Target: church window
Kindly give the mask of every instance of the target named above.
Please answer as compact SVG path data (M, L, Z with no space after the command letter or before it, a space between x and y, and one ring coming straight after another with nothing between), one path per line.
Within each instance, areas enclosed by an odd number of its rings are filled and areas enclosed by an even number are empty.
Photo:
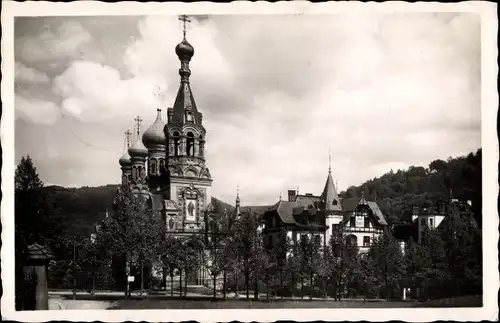
M156 160L152 159L150 162L150 174L152 175L156 175L157 173Z
M180 141L179 134L178 132L174 132L173 134L174 146L174 156L178 156L179 155L179 151Z
M365 247L369 247L370 245L370 237L366 236L364 236L363 239L363 246Z
M160 159L159 164L160 173L164 172L165 165L165 161L164 159Z
M188 132L187 134L186 145L186 155L189 156L193 156L194 154L194 136L192 132Z
M188 122L192 122L193 120L192 112L188 111L187 113L186 111L186 121Z
M365 217L364 220L364 226L365 228L369 228L370 226L370 221L368 217Z

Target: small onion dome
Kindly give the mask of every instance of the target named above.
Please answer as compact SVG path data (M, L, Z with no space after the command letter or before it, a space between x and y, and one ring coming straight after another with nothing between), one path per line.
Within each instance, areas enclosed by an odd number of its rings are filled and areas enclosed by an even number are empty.
M176 46L175 51L180 60L181 60L185 59L190 60L194 54L194 49L192 45L188 43L186 39L184 38L181 43L180 43Z
M131 157L131 158L138 157L142 157L144 158L148 156L148 151L147 149L143 144L139 137L134 144L128 149L128 152Z
M165 123L163 121L161 117L161 109L157 109L157 117L155 121L152 126L147 129L144 133L142 137L142 142L149 150L155 146L161 145L165 145L166 140L164 132Z
M119 159L119 164L122 166L130 166L132 163L130 159L130 156L128 152L124 152L126 153Z

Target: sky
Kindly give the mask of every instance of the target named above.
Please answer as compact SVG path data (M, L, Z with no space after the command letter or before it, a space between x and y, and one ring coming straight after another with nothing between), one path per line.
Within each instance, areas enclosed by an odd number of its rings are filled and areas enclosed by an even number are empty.
M427 166L434 159L467 154L481 147L480 17L472 13L416 13L376 14L361 13L334 15L221 15L192 17L186 37L196 50L191 63L191 87L207 131L206 162L214 180L212 195L230 203L234 202L237 185L243 205L273 204L290 189L299 189L300 193L320 194L327 177L330 150L332 174L341 191L392 170L405 169L413 165ZM70 187L95 186L118 183L121 179L118 161L124 151L124 131L133 128L133 118L139 114L143 120L143 131L154 122L157 107L164 111L173 104L180 80L178 73L180 64L173 48L182 40L182 27L176 16L23 17L15 19L15 143L16 163L27 154L31 156L44 184Z

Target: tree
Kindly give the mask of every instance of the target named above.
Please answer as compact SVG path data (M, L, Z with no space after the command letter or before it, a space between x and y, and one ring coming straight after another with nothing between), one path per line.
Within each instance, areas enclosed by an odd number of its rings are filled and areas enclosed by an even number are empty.
M276 261L276 267L279 277L279 287L281 298L283 298L285 275L286 275L287 257L290 251L291 247L291 243L289 238L287 234L286 226L281 226L274 242L272 246L272 252L273 254L272 259Z
M22 309L23 299L24 280L23 269L27 256L27 247L36 242L46 246L52 250L58 258L61 256L57 249L60 246L63 233L58 216L58 211L49 198L42 190L43 184L38 175L32 159L28 156L22 158L15 172L15 216L14 220L15 228L15 258L16 280L16 308Z
M166 226L163 226L163 231L162 238L157 246L159 247L156 253L159 261L158 262L162 267L161 269L165 278L162 284L166 285L166 279L167 273L170 278L170 292L173 297L173 278L176 270L180 269L181 258L183 257L183 247L180 239L173 236L166 230Z
M141 269L141 288L143 288L143 268L145 262L155 260L155 251L158 250L158 245L163 239L161 230L162 226L161 219L153 215L146 202L141 198L134 196L130 188L126 183L119 187L114 202L113 214L107 220L99 234L98 240L110 256L114 257L117 265L122 267L119 271L132 269L132 265L140 265Z
M404 262L403 255L400 244L396 241L389 230L385 230L383 234L377 239L374 242L371 246L368 253L368 257L370 257L375 269L374 274L377 279L379 284L383 286L383 289L387 299L388 299L399 286L399 284L404 276Z
M446 252L444 259L446 263L447 289L450 292L450 296L457 296L474 293L478 294L482 292L482 242L481 231L478 227L473 217L470 207L464 203L452 203L447 210L447 216L441 225L442 229L441 234Z
M257 227L257 223L255 217L251 213L248 212L241 214L237 225L236 243L237 243L238 254L240 254L242 258L245 281L246 291L246 296L249 300L249 295L250 279L252 271L252 260L255 259L253 255L254 255L256 239L255 239Z

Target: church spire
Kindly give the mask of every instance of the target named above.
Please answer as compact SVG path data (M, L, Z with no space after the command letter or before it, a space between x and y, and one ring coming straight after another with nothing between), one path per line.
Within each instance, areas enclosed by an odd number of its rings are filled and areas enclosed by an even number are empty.
M237 187L237 193L235 207L236 205L236 215L239 215L241 213L240 209L240 205L239 188L239 184Z
M324 189L321 198L325 206L325 211L330 212L338 211L339 212L341 211L341 207L339 202L339 198L337 192L331 173L331 155L329 152L329 163L328 174Z
M191 71L189 67L189 63L194 55L194 47L186 40L187 25L190 21L185 14L178 18L183 22L183 40L176 46L175 51L180 61L181 65L179 72L181 79L180 85L173 108L168 113L168 123L184 124L189 123L198 125L202 128L202 114L198 112L197 108L190 86L190 82L189 78L191 74Z

